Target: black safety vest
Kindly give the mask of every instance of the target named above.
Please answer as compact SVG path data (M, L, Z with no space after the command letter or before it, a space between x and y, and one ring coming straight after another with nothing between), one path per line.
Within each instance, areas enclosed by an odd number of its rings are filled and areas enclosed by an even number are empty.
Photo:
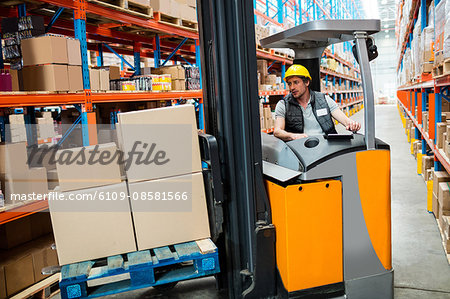
M331 115L329 106L323 93L317 92L310 90L311 97L310 101L313 113L320 126L325 134L337 134ZM292 133L304 133L304 125L302 108L290 92L283 100L284 100L286 108L285 121L285 131ZM325 115L318 116L316 112L321 109L327 109L327 114Z

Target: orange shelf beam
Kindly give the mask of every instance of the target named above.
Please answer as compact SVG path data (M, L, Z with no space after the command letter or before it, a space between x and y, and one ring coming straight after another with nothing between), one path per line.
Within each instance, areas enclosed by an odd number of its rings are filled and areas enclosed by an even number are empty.
M8 92L6 93L0 93L0 108L31 106L50 106L67 105L80 104L84 103L84 93L62 94L52 94L44 93L30 94L26 92L22 92L12 93ZM202 91L195 90L197 91L179 91L157 92L141 92L137 91L131 92L118 92L92 93L91 98L93 104L98 103L119 102L142 101L148 101L161 100L203 98Z
M192 39L199 39L198 33L194 30L190 30L181 28L179 26L159 23L160 22L150 19L146 19L134 16L124 12L112 9L86 2L86 13L90 13L98 15L114 20L119 21L123 23L130 24L157 31L168 33L182 37L186 37ZM76 9L75 0L40 0L42 2L54 5L59 7L63 7L72 9Z
M289 92L289 90L278 90L274 91L259 91L259 96L263 96L280 95L287 95Z
M0 225L32 214L38 212L44 211L44 210L48 209L48 202L45 200L41 201L35 201L9 209L3 212L0 212ZM8 206L5 207L8 208Z

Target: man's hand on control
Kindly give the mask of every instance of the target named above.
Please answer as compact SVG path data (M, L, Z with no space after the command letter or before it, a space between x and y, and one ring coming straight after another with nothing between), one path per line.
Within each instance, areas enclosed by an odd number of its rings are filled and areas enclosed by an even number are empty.
M292 134L291 136L292 140L304 138L308 137L308 135L306 134Z
M361 124L355 121L351 120L347 123L346 128L346 129L353 132L357 132L361 128Z

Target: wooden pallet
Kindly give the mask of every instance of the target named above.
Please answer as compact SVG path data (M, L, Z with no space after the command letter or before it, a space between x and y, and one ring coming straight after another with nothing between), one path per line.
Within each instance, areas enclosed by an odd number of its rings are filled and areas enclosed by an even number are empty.
M14 296L9 299L39 298L41 299L48 298L52 297L59 292L59 285L60 273L56 273L33 285Z
M263 52L265 52L269 54L273 54L273 50L272 50L268 48L264 48L259 44L255 45L257 46L257 49Z
M144 18L148 19L153 18L153 9L149 6L142 5L138 3L127 1L129 0L88 0L88 2L106 7L124 12Z
M156 21L167 24L174 25L181 28L194 30L198 31L198 26L197 22L195 22L187 20L177 17L171 16L167 14L157 11L153 12L153 17Z
M85 298L91 298L115 294L147 287L173 283L180 281L214 274L220 272L217 248L209 238L200 241L190 242L120 255L113 256L106 258L62 266L60 286L62 299Z

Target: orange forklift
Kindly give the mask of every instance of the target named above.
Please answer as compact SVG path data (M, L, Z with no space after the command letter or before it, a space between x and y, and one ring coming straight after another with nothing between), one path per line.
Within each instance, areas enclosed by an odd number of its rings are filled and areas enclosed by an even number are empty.
M219 287L227 289L230 298L393 298L393 274L391 249L390 146L375 137L374 96L369 62L378 55L371 35L380 30L380 20L323 20L308 22L266 38L261 41L263 47L290 48L296 52L294 62L307 66L312 76L312 89L320 92L320 59L325 48L332 44L347 41L354 41L353 53L360 66L364 99L364 134L343 134L316 136L285 142L260 131L253 1L227 1L197 0L199 25L202 84L205 102L205 121L206 133L200 138L204 154L209 157L209 170L205 175L212 237L219 249L221 272L217 277Z

